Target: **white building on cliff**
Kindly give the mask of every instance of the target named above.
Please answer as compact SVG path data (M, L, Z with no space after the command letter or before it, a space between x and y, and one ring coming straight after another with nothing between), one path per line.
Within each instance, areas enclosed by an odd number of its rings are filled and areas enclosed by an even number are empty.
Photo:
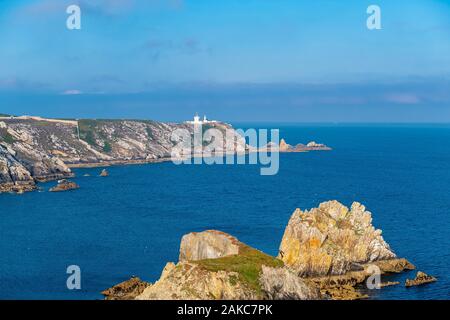
M201 120L197 113L196 114L193 119L193 121L186 121L186 123L197 125L200 125L213 123L217 123L217 121L215 120L208 120L205 114L202 120Z

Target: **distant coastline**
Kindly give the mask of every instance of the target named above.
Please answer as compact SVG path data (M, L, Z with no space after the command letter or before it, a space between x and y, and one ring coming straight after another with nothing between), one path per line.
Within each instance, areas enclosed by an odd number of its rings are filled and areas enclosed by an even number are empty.
M195 116L193 121L186 121L182 123L166 123L148 120L112 120L92 119L70 120L50 119L37 116L2 116L0 120L0 192L15 192L20 193L35 190L38 182L64 179L73 177L72 168L82 168L105 167L119 165L148 164L199 157L209 157L213 155L243 155L258 152L298 152L332 150L325 145L312 142L306 144L288 145L283 138L279 144L271 142L262 147L251 147L230 124ZM193 136L195 125L202 125L204 129L216 129L219 133L229 131L236 137L241 137L231 144L224 142L215 152L206 155L202 152L187 154L173 155L174 142L170 139L174 131L181 130Z

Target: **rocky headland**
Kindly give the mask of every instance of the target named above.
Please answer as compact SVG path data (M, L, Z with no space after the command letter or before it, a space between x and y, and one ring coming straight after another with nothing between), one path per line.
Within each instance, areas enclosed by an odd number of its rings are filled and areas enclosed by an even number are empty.
M296 210L290 219L281 242L278 256L274 257L264 253L241 242L236 238L223 232L212 230L191 233L182 237L178 263L168 262L163 270L160 279L152 284L133 278L103 292L106 299L136 299L140 300L155 299L296 299L300 300L323 299L359 299L368 297L358 291L357 285L361 284L377 270L382 274L395 273L416 268L405 259L397 257L383 238L380 230L374 228L370 212L362 205L356 202L349 208L336 201L328 201L309 211ZM395 284L387 282L380 283L380 287Z
M150 121L118 120L68 120L46 119L35 117L2 117L0 121L0 192L20 192L34 190L36 183L46 181L63 179L73 177L70 167L97 166L104 166L137 162L144 163L156 161L170 157L170 151L173 144L170 140L171 132L177 128L190 126L182 124L169 124Z
M0 116L0 192L14 192L21 193L36 189L36 183L73 177L72 167L106 167L112 165L152 163L171 160L171 152L175 143L171 140L172 133L177 129L183 129L193 133L194 127L187 123L167 123L145 120L94 120L90 119L74 120L47 119L27 116L17 117ZM246 144L244 139L236 141L224 142L221 152L226 153L249 152L257 152L263 150L255 150ZM282 140L283 148L277 148L281 152L295 152L295 150L327 150L324 145L313 145L290 147ZM204 130L214 128L223 132L234 129L228 124L220 122L214 122L204 126Z

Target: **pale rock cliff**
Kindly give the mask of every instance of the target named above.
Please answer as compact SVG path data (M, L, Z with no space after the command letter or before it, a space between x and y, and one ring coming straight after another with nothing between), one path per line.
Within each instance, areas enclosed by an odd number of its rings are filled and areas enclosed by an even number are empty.
M35 182L31 175L31 173L25 168L23 164L18 161L15 156L15 152L9 148L5 145L0 144L0 192L9 191L21 192L28 191L35 189Z
M231 255L235 255L239 253L239 247L241 244L236 238L222 232L214 230L203 231L198 233L194 232L183 236L180 245L180 250L179 261L193 261L205 259L213 259Z
M309 281L299 277L287 267L279 268L273 268L265 266L262 266L262 271L259 279L262 290L265 294L265 298L272 300L315 300L321 298L321 294L318 286Z
M35 182L62 179L74 176L69 167L90 166L106 166L115 164L144 163L170 160L173 147L177 142L171 140L173 132L178 129L183 129L189 133L193 133L193 126L184 123L180 124L141 120L69 120L45 119L34 117L8 118L3 117L0 121L0 142L4 149L10 150L0 152L0 161L4 164L0 168L4 173L0 181L0 192L11 191L17 191L14 185L23 183L24 177L15 176L19 164L26 169L20 169L21 174L27 171L32 178L30 182ZM209 125L203 129L214 128L224 132L228 129L233 130L231 126L220 122ZM237 144L224 145L221 149L233 151L236 146L245 151L246 147L244 139L243 145ZM13 169L8 167L14 163Z
M351 210L335 200L320 204L318 208L307 211L296 210L290 219L281 242L279 253L279 258L288 266L294 270L301 276L314 276L341 275L358 267L358 265L373 262L379 260L393 259L397 257L392 251L381 235L382 231L373 228L371 213L365 210L364 206L356 202L352 203Z
M238 280L239 274L231 271L219 270L212 272L195 263L184 262L176 265L172 263L167 264L159 280L154 284L147 287L141 294L136 297L137 300L181 300L185 299L192 300L209 300L211 299L218 300L257 299L256 293L248 288Z

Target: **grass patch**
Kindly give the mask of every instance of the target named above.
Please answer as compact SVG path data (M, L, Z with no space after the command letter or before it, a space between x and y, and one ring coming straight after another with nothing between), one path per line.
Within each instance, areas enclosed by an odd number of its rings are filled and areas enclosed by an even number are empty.
M112 150L110 142L106 138L101 130L101 125L105 123L112 122L112 120L101 120L83 119L78 121L79 128L80 134L80 138L85 141L92 146L98 147L96 140L97 137L104 140L104 144L103 151L108 152Z
M154 140L153 132L151 128L147 126L146 127L146 131L148 136L150 140Z
M110 143L108 141L104 141L104 145L103 150L104 152L108 153L112 151L112 147Z
M0 131L0 139L6 143L9 144L13 144L16 140L11 134L7 132L8 131L3 129L1 130Z
M96 146L95 135L94 133L97 127L98 123L96 120L91 120L85 119L87 120L79 120L78 125L79 123L79 128L80 138L85 141L89 144L93 146Z
M284 265L282 261L246 245L240 245L239 254L215 259L208 259L196 261L194 262L208 271L215 272L223 270L223 271L234 272L238 273L238 279L232 279L233 282L237 283L237 280L256 292L260 296L262 292L259 281L259 277L262 269L262 264L271 267L281 267Z

